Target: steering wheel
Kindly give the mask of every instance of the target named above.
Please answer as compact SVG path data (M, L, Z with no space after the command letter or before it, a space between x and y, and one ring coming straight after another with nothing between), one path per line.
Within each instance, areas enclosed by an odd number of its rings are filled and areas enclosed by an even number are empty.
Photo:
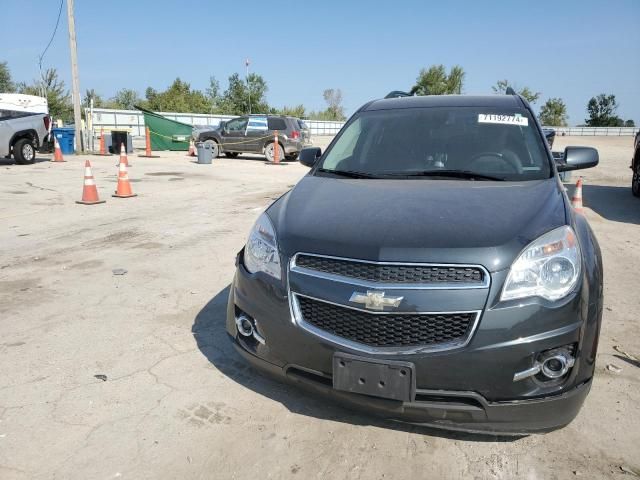
M492 152L482 152L473 156L470 161L470 166L479 163L488 159L497 159L512 172L506 172L508 173L516 173L521 174L523 170L521 163L518 158L513 152L505 151L504 153ZM485 168L480 170L486 170Z

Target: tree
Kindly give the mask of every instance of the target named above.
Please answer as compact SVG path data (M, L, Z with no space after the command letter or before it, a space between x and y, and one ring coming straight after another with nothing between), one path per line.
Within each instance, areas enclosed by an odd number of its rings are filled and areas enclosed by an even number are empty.
M418 95L433 95L456 94L460 94L462 90L465 73L462 67L457 65L451 68L449 74L447 74L444 65L431 65L428 69L421 69L416 81L416 84L411 88L410 93Z
M146 101L145 106L151 110L192 113L211 113L211 105L204 93L198 90L192 90L189 84L177 77L165 92L158 92L149 86L146 90Z
M253 73L248 76L247 82L243 81L237 72L228 77L228 86L223 95L220 107L221 113L227 114L240 115L248 113L266 113L270 111L265 96L268 89L266 82L260 75Z
M343 97L340 89L326 89L323 93L323 98L327 104L327 108L324 112L329 120L345 120L344 109L342 105L342 101Z
M535 92L528 87L524 87L520 89L514 85L510 84L510 83L507 79L496 81L496 85L492 86L493 93L501 94L505 94L508 87L510 87L519 94L526 100L530 103L534 103L538 100L541 95L541 92Z
M216 78L212 75L209 80L209 87L205 91L211 105L211 113L216 113L219 109L222 102L222 98L220 94L220 88L219 83Z
M139 104L141 99L138 94L135 90L125 88L118 91L114 97L110 100L110 104L111 108L129 110L135 109L135 105Z
M11 93L15 91L16 87L12 80L10 71L7 62L0 62L0 93Z
M82 103L82 107L89 108L91 105L91 99L93 99L93 106L96 108L102 108L107 106L101 96L93 89L87 89L84 97Z
M299 105L292 107L285 106L280 109L272 108L270 111L270 113L299 118L304 118L306 115L306 111L304 105L300 104Z
M624 124L623 120L616 115L616 112L618 105L614 95L601 94L596 97L592 97L588 103L587 110L589 114L589 118L585 120L587 126L594 127L616 127L621 126Z
M629 119L625 121L624 124L625 127L635 127L635 123L634 120L630 119Z
M561 127L567 126L567 119L568 119L566 106L561 98L549 98L541 108L539 117L540 121L543 125Z
M66 90L64 82L58 78L57 69L47 69L42 75L41 79L35 81L31 86L23 82L17 85L17 89L20 93L32 95L43 96L47 98L49 113L55 119L62 119L65 123L73 121L73 108L71 102L71 98L68 90Z

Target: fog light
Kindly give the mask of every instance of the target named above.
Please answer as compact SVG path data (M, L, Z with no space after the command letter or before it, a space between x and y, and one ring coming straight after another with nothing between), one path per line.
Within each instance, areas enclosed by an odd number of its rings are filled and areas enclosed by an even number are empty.
M548 379L552 380L560 378L568 373L575 363L575 359L573 356L574 346L570 345L564 347L548 350L539 354L537 360L531 368L514 374L513 381L515 382L540 374Z
M266 342L263 336L258 332L257 325L257 321L252 319L248 316L243 313L236 316L235 321L237 329L239 334L246 338L252 338L256 340L260 344L264 345Z
M575 362L574 358L567 349L558 349L553 351L547 352L541 356L542 374L546 377L552 379L556 379L565 375L573 366Z
M253 325L250 319L245 315L241 315L236 318L236 324L238 331L242 336L249 337L253 336Z

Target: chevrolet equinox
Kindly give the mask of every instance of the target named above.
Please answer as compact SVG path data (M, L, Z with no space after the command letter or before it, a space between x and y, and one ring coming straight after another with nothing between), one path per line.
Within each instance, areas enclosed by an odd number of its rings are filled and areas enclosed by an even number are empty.
M349 406L396 420L456 430L516 434L550 431L568 424L577 414L592 384L603 306L603 268L598 242L584 217L573 210L557 173L596 166L598 151L587 147L568 147L556 164L539 123L527 102L518 95L487 96L429 96L382 99L366 103L348 121L323 154L318 148L303 149L299 159L311 171L258 218L238 259L228 302L226 329L239 353L255 367Z

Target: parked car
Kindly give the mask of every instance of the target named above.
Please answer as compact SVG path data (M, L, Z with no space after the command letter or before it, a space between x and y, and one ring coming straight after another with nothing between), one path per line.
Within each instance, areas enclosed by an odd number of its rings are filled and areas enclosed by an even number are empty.
M632 192L635 197L640 197L640 131L638 131L635 137L634 142L634 153L631 164L630 168L632 169Z
M275 132L278 131L279 159L292 161L296 159L303 147L311 145L311 136L309 128L302 120L293 117L274 115L245 115L222 123L217 128L210 130L198 130L194 132L196 141L212 143L214 158L223 152L227 157L235 158L241 153L255 153L264 154L269 161L273 161L275 152Z
M236 261L237 267L228 301L226 329L238 352L253 365L286 380L355 407L398 420L450 429L513 434L548 431L564 426L576 416L592 385L603 306L602 262L599 245L585 217L573 211L557 171L587 168L598 164L598 151L585 147L566 147L563 164L556 165L529 104L519 95L489 96L430 96L383 99L367 103L352 116L323 154L319 148L302 149L299 161L312 169L293 189L277 200L259 217Z
M17 164L27 164L35 162L36 152L44 147L46 140L49 135L50 118L47 112L47 100L41 97L19 94L0 94L0 158L10 158L12 154Z

